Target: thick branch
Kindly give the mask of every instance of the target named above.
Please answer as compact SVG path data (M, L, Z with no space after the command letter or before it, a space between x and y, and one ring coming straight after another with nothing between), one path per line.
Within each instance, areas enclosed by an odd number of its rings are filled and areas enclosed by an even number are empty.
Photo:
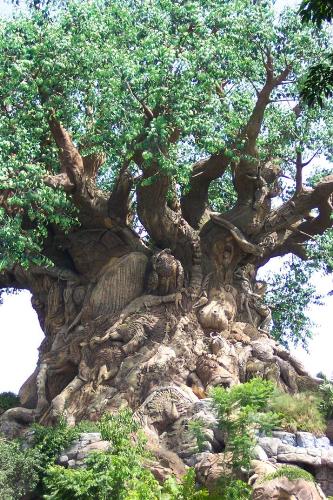
M68 173L60 173L62 174L54 175L46 175L44 178L44 182L46 185L55 189L60 188L62 188L65 192L70 193L74 191L75 187L74 183L71 182L67 174Z
M274 72L273 61L269 52L267 55L267 60L265 64L266 74L266 78L265 83L261 90L258 92L257 101L250 117L245 127L242 135L246 138L247 142L246 143L245 150L247 154L255 156L257 155L256 146L256 141L259 135L265 112L267 106L270 102L270 96L273 90L285 80L291 70L291 66L288 65L280 74L275 77Z
M67 174L71 182L76 186L82 183L82 179L84 171L84 167L83 160L77 149L73 143L70 135L60 122L55 117L53 113L49 120L49 126L53 137L59 149L60 163L61 161L62 172Z
M296 193L300 193L302 189L303 185L303 169L302 154L301 152L297 152L296 159Z
M279 255L283 255L291 251L294 252L295 248L315 236L323 233L327 228L332 227L333 223L331 216L333 212L332 202L333 186L333 174L324 178L314 189L308 190L303 190L298 193L281 207L270 214L265 221L265 232L261 235L259 243L264 241L270 235L274 234L279 236L274 246L265 252L265 258ZM309 212L314 209L320 210L318 216L312 217Z
M261 90L257 93L257 101L249 120L237 139L245 139L244 156L235 169L235 187L238 193L238 200L240 204L252 207L259 195L254 192L259 189L258 185L261 181L260 173L258 171L258 165L256 143L262 124L266 108L270 102L270 97L273 90L285 80L291 69L289 65L278 75L274 76L273 60L269 52L264 62L266 73L266 78L265 83ZM209 219L205 215L208 205L208 192L210 184L213 180L222 176L227 168L230 164L230 158L223 152L200 161L194 164L190 181L190 188L187 194L183 196L181 203L183 216L194 228L198 228ZM253 189L249 189L249 175L252 180ZM263 177L263 183L271 181ZM254 160L248 159L249 155Z
M139 218L148 233L157 245L163 248L168 247L172 249L179 258L189 259L193 252L193 244L197 242L198 236L196 232L183 218L180 211L173 210L168 206L167 199L168 192L170 185L170 181L169 177L158 170L158 164L154 163L144 174L144 181L137 188L137 210Z
M128 223L129 210L130 200L130 196L134 181L132 176L126 169L125 171L121 171L116 182L112 192L108 201L108 214L111 219L115 219L119 222L126 224Z
M96 188L95 180L98 170L105 160L104 154L94 154L83 158L74 144L70 135L63 125L56 119L53 112L49 120L49 126L53 137L59 149L59 154L61 166L61 174L54 176L47 176L45 179L46 184L56 187L62 186L68 192L72 194L72 198L75 205L79 210L79 217L84 226L89 227L105 226L108 214L107 205L107 196Z
M208 207L208 191L211 182L223 175L230 162L230 158L221 153L199 161L193 165L189 191L181 198L181 207L183 216L185 219L192 227L197 228L205 221L204 214Z

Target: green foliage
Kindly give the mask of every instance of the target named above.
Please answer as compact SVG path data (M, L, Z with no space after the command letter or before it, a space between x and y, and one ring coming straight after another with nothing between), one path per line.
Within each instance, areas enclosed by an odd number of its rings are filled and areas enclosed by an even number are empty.
M225 478L221 478L220 483L219 481L219 486L216 492L216 500L249 500L251 497L252 489L248 484L241 480L237 479Z
M332 419L333 417L333 383L325 379L323 383L320 385L319 389L320 399L319 404L319 408L322 413L326 419Z
M100 432L99 422L97 422L86 420L82 420L75 425L75 430L80 433Z
M331 53L321 58L320 62L312 65L308 72L302 87L301 94L302 98L312 107L316 102L321 106L323 106L325 100L333 95L333 53ZM303 22L309 22L311 21L319 26L325 21L331 22L333 17L333 6L330 1L322 0L303 0L300 7L299 12Z
M311 21L320 25L324 21L331 21L333 17L333 6L331 2L326 0L302 0L299 10L300 16L301 14L302 21L307 22Z
M217 411L219 426L226 436L226 452L231 452L232 456L232 465L234 470L238 470L242 468L249 469L253 449L256 442L255 435L255 431L265 431L267 434L272 429L277 426L279 419L277 414L272 412L263 413L267 406L269 398L274 388L273 383L258 378L254 378L249 382L235 386L229 389L218 387L213 389L212 393L213 403Z
M123 409L117 414L105 414L98 425L103 439L109 440L111 446L109 452L98 452L92 453L85 459L85 468L77 469L67 469L53 464L47 468L44 482L47 493L44 497L48 500L70 500L74 499L89 500L93 498L97 500L104 500L109 498L123 500L192 500L208 498L210 494L205 490L199 490L195 484L195 473L191 469L179 485L172 477L161 487L150 471L146 469L143 465L148 456L144 446L145 442L139 431L139 426L134 420L131 412L127 409ZM53 440L50 448L54 449ZM49 450L49 445L43 449Z
M308 246L308 253L310 257L320 264L324 272L328 273L333 271L333 229L329 228L331 229L326 230L322 235L315 238L315 242L311 242Z
M11 408L17 407L21 405L19 397L12 392L8 391L10 392L4 392L0 393L0 410L4 410L5 411Z
M55 426L51 427L46 427L39 424L35 424L32 426L33 434L33 447L39 451L42 457L42 461L43 469L54 463L56 458L59 456L60 452L70 445L74 440L78 438L81 431L80 428L73 427L69 427L65 419L61 417Z
M307 308L312 304L320 304L320 298L316 293L316 287L311 283L310 279L314 271L318 269L318 263L314 261L304 264L299 258L293 257L291 261L285 263L280 272L272 276L268 276L268 290L265 299L272 310L273 327L271 333L275 339L285 346L290 344L301 345L306 348L308 340L312 337L313 324L307 313Z
M143 499L152 500L158 499L158 495L160 490L159 485L150 472L144 469L141 465L140 457L132 453L132 448L130 447L126 450L118 450L118 454L106 453L92 453L86 460L86 468L78 469L65 469L59 466L51 466L46 470L45 484L47 493L44 497L48 500L69 500L73 499L88 500L93 498L97 500L103 500L107 498L120 499Z
M140 428L139 424L133 419L132 411L127 408L121 410L116 414L104 414L99 422L98 426L103 440L111 441L112 447L115 453L125 448L129 444L131 436L138 432Z
M278 468L275 472L267 475L263 478L262 482L272 480L277 478L284 477L292 481L293 480L303 479L310 482L314 482L314 477L308 472L298 467L284 466Z
M287 431L293 432L300 431L305 431L310 432L316 435L323 435L325 431L326 425L323 417L318 408L319 402L320 401L318 395L309 392L305 392L291 395L286 393L275 391L270 398L268 407L272 411L276 413L280 416L280 422L279 427Z
M195 477L195 470L190 468L179 484L173 476L169 478L164 482L161 494L161 500L199 500L207 498L215 498L205 489L200 489L196 486Z
M16 500L34 490L39 480L39 476L42 469L42 459L40 451L36 449L23 449L19 442L13 441L6 441L0 437L0 496L2 500Z
M206 438L204 430L204 421L201 419L194 419L189 422L189 430L192 432L196 439L197 443L198 452L202 452L204 448L203 447L204 443L206 440Z
M142 1L122 0L92 2L32 0L27 3L34 8L23 11L12 19L0 21L0 72L2 84L0 114L0 188L6 195L5 207L0 213L1 268L7 268L18 262L28 265L31 261L40 262L42 243L50 223L66 231L75 221L72 202L62 191L45 186L44 176L60 173L58 152L50 133L48 121L52 110L70 133L83 156L95 152L106 152L106 161L99 174L98 183L104 189L111 187L123 163L132 158L134 151L141 153L147 167L154 158L161 172L167 172L182 194L188 189L191 164L199 158L224 150L233 162L242 156L243 144L239 134L250 116L266 75L261 50L270 50L277 74L290 62L292 66L291 83L273 91L257 146L260 159L283 158L283 165L287 171L294 169L293 158L300 141L307 151L319 149L325 155L331 152L332 112L305 111L297 121L291 109L281 106L280 101L295 100L299 92L299 83L320 54L328 54L329 34L323 29L320 33L311 26L304 26L290 9L276 22L271 2L200 0L173 1L167 0ZM229 171L224 180L212 183L208 200L215 209L228 210L236 200L231 175ZM179 139L163 154L171 134L175 130L179 131ZM147 123L142 102L154 112L154 117ZM129 169L137 175L137 167L131 162ZM216 88L225 84L222 94Z

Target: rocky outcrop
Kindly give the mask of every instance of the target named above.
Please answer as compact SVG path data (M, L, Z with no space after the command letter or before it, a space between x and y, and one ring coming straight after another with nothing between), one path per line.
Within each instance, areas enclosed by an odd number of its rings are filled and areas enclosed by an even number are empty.
M273 431L272 437L259 437L256 449L257 458L261 460L266 460L274 464L295 464L306 469L312 473L326 495L333 495L333 447L328 437L326 436L317 437L311 433L307 432L299 432L293 433L282 431Z
M110 442L102 440L101 436L99 432L93 432L91 433L82 433L79 438L79 439L73 442L70 447L62 452L58 460L59 465L69 468L78 468L84 466L84 461L91 452L98 451L107 451L110 447Z
M273 480L257 484L254 487L252 497L253 500L289 500L293 499L302 500L323 500L323 496L318 488L315 484L303 479L298 479L292 481L284 477L280 477Z

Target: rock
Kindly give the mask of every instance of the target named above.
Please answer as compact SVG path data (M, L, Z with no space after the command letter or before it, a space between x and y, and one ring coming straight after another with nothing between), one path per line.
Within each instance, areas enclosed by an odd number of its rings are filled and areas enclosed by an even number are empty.
M252 459L254 460L251 460L250 472L252 475L249 481L249 484L253 484L256 480L257 479L266 476L267 474L274 473L277 469L277 467L269 462L263 462L258 460Z
M195 454L188 458L184 459L184 461L189 467L193 467L198 463L206 458L207 460L210 454L209 452L201 452L203 453L199 453Z
M296 432L296 440L297 446L307 448L311 448L315 447L316 440L315 436L311 433L309 432Z
M325 466L321 467L316 470L315 478L327 496L333 496L333 477L332 468Z
M321 452L321 460L323 465L327 465L333 467L333 447L328 448L330 449L322 449Z
M146 462L146 466L147 466L154 476L156 480L160 482L164 482L167 477L171 475L175 476L179 480L186 474L187 468L183 461L179 458L177 454L170 451L160 445L153 440L148 438L147 447L150 452L155 456L155 460L150 460Z
M268 459L268 457L266 453L263 448L259 445L257 444L254 448L252 453L253 459L256 459L262 461L267 461Z
M330 448L330 441L328 437L324 436L323 437L317 438L316 437L315 444L315 445L317 448L328 449Z
M289 463L296 464L294 463L312 465L314 466L321 465L321 456L307 454L307 449L303 448L290 446L290 445L283 444L278 447L277 461L285 463ZM317 448L316 452L320 451Z
M72 443L72 444L67 450L66 449L64 454L65 454L68 456L69 460L76 458L78 452L81 446L79 441L76 441Z
M301 479L291 481L284 477L280 477L273 480L264 482L265 483L257 482L254 486L252 496L252 500L285 500L289 499L298 500L321 500L323 499L317 487L314 483Z
M326 436L331 440L329 441L333 441L333 419L331 419L327 421Z
M93 432L89 433L82 433L80 436L80 441L86 441L89 445L89 443L93 443L102 440L100 432Z
M82 460L86 458L88 454L94 451L102 451L104 452L109 450L110 446L110 442L108 441L100 441L92 443L91 443L80 449L78 453L77 454L77 460Z
M290 446L292 445L282 443L282 444L278 446L277 454L279 455L282 454L297 453L300 455L304 455L307 453L306 449L294 446Z
M258 443L266 453L268 457L275 457L277 454L278 446L282 444L282 442L279 438L275 437L262 437L258 439Z
M225 474L231 470L231 462L232 458L230 453L219 453L215 454L205 454L203 458L195 465L195 469L197 476L198 480L209 489L213 489L216 484L221 477Z
M65 465L67 464L69 460L67 455L61 455L58 460L58 464L61 465Z
M296 446L296 438L295 434L289 432L283 431L273 431L272 434L272 436L278 438L284 443L288 444L292 446Z

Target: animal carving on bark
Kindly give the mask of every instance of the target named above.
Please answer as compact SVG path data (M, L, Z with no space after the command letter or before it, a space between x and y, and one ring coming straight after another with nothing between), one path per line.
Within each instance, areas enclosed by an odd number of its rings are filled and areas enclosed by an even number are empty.
M172 254L170 249L165 249L153 255L152 260L152 270L149 275L147 284L148 292L157 295L167 295L181 291L184 285L184 271L181 263Z

